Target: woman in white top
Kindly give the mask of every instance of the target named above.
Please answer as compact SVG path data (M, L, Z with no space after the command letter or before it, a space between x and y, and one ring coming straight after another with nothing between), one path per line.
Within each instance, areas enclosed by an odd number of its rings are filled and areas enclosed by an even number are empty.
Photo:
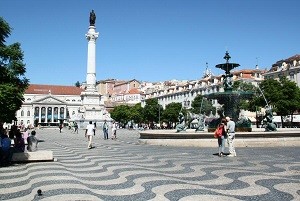
M113 140L116 139L116 134L117 126L115 121L112 122L112 128L111 126L112 132L112 138Z

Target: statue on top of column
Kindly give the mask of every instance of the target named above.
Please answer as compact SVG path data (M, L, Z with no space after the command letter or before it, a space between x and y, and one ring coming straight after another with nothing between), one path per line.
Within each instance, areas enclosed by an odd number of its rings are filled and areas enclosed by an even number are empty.
M96 18L96 16L93 9L90 13L90 19L89 17L90 26L94 26L95 24Z

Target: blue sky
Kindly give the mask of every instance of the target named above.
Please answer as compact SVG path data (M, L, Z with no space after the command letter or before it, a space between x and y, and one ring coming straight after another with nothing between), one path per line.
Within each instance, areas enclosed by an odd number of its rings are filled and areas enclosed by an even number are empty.
M82 82L86 80L87 60L87 41L85 37L89 24L89 13L93 8L97 16L96 23L96 30L101 36L97 39L96 62L96 72L97 80L112 78L124 80L136 79L142 81L161 81L174 79L183 80L193 80L201 78L207 62L213 73L218 74L223 73L214 66L224 62L223 57L227 49L232 57L231 61L242 65L237 69L252 69L258 63L261 69L269 68L277 61L300 53L300 27L299 23L300 15L300 1L296 0L190 0L46 0L0 0L0 14L10 25L13 29L11 36L7 39L7 45L17 41L21 43L27 70L26 77L30 79L30 83L39 84L74 85L76 81Z

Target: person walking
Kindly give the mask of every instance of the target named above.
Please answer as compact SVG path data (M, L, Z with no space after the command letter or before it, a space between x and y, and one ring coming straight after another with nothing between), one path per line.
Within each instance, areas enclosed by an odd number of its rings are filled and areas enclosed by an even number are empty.
M104 140L108 139L108 125L106 120L104 120L103 129L104 136Z
M74 124L74 133L78 134L78 125L75 121Z
M229 149L229 155L227 156L231 157L235 157L237 156L234 145L235 133L235 123L230 117L226 117L227 125L227 136L228 134L227 141Z
M96 129L97 127L96 122L94 122L94 137L96 133Z
M220 124L218 126L215 132L215 138L219 139L218 140L218 155L219 157L223 157L224 156L225 142L227 136L226 135L226 119L222 119Z
M117 127L115 120L114 122L113 120L111 129L112 133L112 140L115 140L116 139L116 135Z
M62 122L59 126L60 134L62 131L63 125Z
M88 149L94 148L92 146L93 133L94 135L94 128L95 130L93 123L92 125L92 121L89 121L89 124L86 126L85 137L87 137L88 141Z

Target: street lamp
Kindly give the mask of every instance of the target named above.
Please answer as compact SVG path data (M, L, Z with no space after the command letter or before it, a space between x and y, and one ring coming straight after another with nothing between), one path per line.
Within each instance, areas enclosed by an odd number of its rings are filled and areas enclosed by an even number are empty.
M159 111L159 127L161 127L160 120L160 105L158 103Z

